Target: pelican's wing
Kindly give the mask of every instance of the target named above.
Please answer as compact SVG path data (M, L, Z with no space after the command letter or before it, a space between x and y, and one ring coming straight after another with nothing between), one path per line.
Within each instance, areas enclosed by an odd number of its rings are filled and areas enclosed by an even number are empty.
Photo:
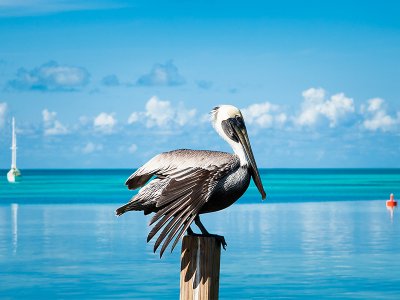
M180 150L159 154L151 160L129 177L126 183L130 189L134 189L143 185L154 175L167 181L166 185L162 191L161 196L157 197L156 201L156 205L159 209L151 220L150 225L157 222L150 232L147 239L149 242L162 228L162 230L154 245L154 252L163 243L160 253L162 255L170 242L176 236L171 251L173 250L179 240L198 214L203 205L207 202L219 181L234 169L239 167L239 160L234 156L229 153L206 151Z
M126 180L126 184L131 191L145 185L148 180L154 175L160 178L164 178L177 171L178 170L182 170L199 167L207 170L220 163L222 164L229 163L232 159L232 155L224 152L210 151L201 151L183 149L162 153L154 157L144 165L137 170Z
M160 154L154 157L144 165L138 169L127 179L125 183L128 187L128 189L133 190L143 186L153 175L163 168L162 164L160 164L160 156L162 156L162 154Z
M154 248L155 252L163 241L163 244L160 253L162 255L170 242L176 236L175 240L172 246L171 251L173 250L179 240L186 231L203 206L209 199L220 179L227 175L236 165L228 164L221 168L221 165L206 169L200 168L193 168L181 170L170 174L168 179L169 181L167 185L163 190L161 195L158 199L156 205L160 210L155 214L151 220L150 225L157 222L148 235L148 241L153 238L156 233L162 230L155 243Z

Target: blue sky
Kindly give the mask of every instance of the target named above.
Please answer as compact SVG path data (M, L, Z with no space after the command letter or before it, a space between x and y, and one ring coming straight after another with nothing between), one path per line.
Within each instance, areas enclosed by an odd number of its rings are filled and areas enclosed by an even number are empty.
M273 1L249 1L243 2L217 1L101 1L0 0L0 168L8 168L10 163L10 131L11 117L16 116L18 131L18 163L20 168L126 168L137 167L159 152L180 148L231 150L214 132L207 119L207 113L217 104L232 104L242 108L258 164L263 167L400 167L400 5L390 1Z

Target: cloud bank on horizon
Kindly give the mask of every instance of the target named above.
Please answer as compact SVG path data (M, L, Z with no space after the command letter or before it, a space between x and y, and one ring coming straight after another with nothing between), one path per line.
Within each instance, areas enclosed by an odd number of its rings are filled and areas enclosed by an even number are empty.
M159 149L172 150L168 146L172 140L181 139L185 140L196 139L200 142L202 148L208 148L220 150L220 146L214 147L215 136L210 141L204 140L204 136L214 134L209 121L209 116L207 112L199 113L197 108L192 107L186 108L184 104L160 99L156 96L152 96L145 104L143 109L132 111L127 119L119 119L115 112L104 112L91 116L80 116L71 124L62 124L58 119L58 112L50 111L46 108L42 110L42 124L26 124L19 125L19 130L25 138L34 137L38 140L42 138L69 136L76 142L72 147L76 156L81 155L100 154L105 151L109 140L122 141L127 139L131 142L146 136L146 143L139 142L140 146L135 143L124 146L117 142L114 147L115 153L133 154L139 151L145 151L152 155L158 151L147 151L154 146L155 139L161 139L163 143L156 142ZM372 98L362 102L357 102L343 93L339 93L329 96L323 88L310 88L301 92L302 100L299 106L291 109L269 101L253 103L241 108L246 123L252 137L253 143L260 144L267 148L272 136L278 134L287 139L281 146L288 146L295 152L296 143L292 144L292 140L300 139L309 140L309 135L316 135L311 140L311 144L319 143L324 144L324 139L336 135L336 140L342 143L340 139L342 135L352 136L356 139L364 138L368 139L372 134L379 135L398 136L400 131L400 111L388 112L385 100L381 98ZM9 104L4 102L0 104L0 124L4 126L5 120L11 116L7 110ZM23 126L37 128L33 132ZM352 147L350 142L346 147ZM258 147L257 152L263 152ZM59 140L61 148L63 143ZM222 145L223 141L217 143Z
M246 124L253 129L270 129L306 131L312 130L319 131L335 131L339 127L352 128L359 131L375 131L399 133L400 127L400 110L390 113L386 112L386 101L381 98L372 98L356 105L354 100L343 93L337 93L327 99L326 92L323 88L309 88L301 93L303 98L300 107L296 108L291 112L277 104L268 101L260 103L254 103L240 108L244 116ZM132 111L127 120L118 120L114 112L102 112L92 118L92 131L101 134L117 133L131 127L141 127L150 134L153 128L176 128L188 126L192 128L201 127L208 121L208 112L199 117L196 108L186 108L183 103L176 103L166 100L162 100L153 95L145 104L144 110ZM78 133L88 121L88 116L80 116L75 122L81 125L75 126L74 131L70 131L57 120L57 111L42 110L44 135L60 135ZM4 122L6 115L8 103L0 103L0 120ZM118 122L122 124L119 129L115 128ZM218 103L217 105L229 103Z

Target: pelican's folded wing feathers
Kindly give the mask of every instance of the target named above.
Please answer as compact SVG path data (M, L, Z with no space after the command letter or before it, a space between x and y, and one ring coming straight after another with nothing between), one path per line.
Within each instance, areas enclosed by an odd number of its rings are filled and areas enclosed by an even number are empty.
M148 235L148 241L151 239L162 229L162 230L154 246L154 252L160 245L164 241L160 253L161 256L172 239L176 236L171 251L193 221L214 190L220 179L224 177L234 169L239 167L239 160L234 156L230 154L222 152L217 152L217 160L214 151L212 154L208 151L178 150L163 153L155 157L129 177L126 183L130 189L141 187L154 175L166 182L161 194L157 197L156 202L157 211L151 220L151 224L156 223Z
M208 151L205 150L201 151L182 149L162 153L157 155L137 170L127 179L125 183L131 191L145 185L151 177L155 175L160 178L164 178L175 172L178 177L179 171L183 171L189 168L200 167L205 169L212 168L217 162L217 165L223 165L232 162L232 155L224 152Z

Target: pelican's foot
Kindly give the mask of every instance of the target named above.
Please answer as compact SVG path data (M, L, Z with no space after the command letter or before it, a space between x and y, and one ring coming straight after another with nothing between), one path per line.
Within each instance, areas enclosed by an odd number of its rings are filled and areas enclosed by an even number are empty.
M216 238L217 241L220 242L220 243L224 250L226 250L227 244L225 240L224 236L213 234L209 234L204 236L207 236Z
M227 244L225 240L224 236L213 234L199 234L195 233L191 230L189 231L188 229L187 234L190 236L207 237L213 237L220 243L224 250L226 250Z

